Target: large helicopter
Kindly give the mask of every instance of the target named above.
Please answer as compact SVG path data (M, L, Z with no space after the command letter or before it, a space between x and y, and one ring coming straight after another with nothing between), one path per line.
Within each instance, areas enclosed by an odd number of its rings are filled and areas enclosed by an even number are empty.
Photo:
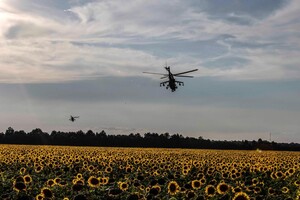
M69 120L73 122L78 118L80 117L78 116L73 116L71 115Z
M195 69L187 71L174 74L172 74L170 70L170 66L167 66L166 64L165 68L168 72L168 74L155 73L149 72L143 72L143 73L159 75L162 75L161 79L168 78L169 80L160 83L160 87L166 85L166 89L168 89L170 88L172 92L176 91L177 87L176 83L180 86L184 86L184 82L175 80L174 76L175 77L178 77L193 78L193 76L187 76L182 74L184 74L196 71L199 69Z

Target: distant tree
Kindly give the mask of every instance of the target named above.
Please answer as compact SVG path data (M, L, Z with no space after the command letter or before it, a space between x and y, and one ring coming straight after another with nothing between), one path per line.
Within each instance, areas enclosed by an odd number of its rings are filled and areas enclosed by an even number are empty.
M15 134L14 133L14 129L12 127L8 127L8 128L5 133L6 136L11 135Z
M146 133L142 137L140 133L131 133L128 135L107 135L103 129L100 133L95 134L92 130L88 130L86 134L82 130L75 132L68 132L52 131L50 135L38 128L34 129L28 133L22 130L16 131L10 127L4 132L6 134L0 133L0 143L9 144L27 144L44 145L48 144L55 145L64 145L87 146L107 146L130 147L151 147L174 148L184 148L207 149L245 149L254 150L258 148L265 150L287 150L300 151L300 144L294 143L286 144L288 143L277 143L273 141L271 142L259 138L258 141L249 141L245 140L241 141L217 141L206 139L200 136L198 138L190 137L185 137L178 133L171 135L168 133L157 134L159 133Z
M88 130L86 134L87 136L91 137L95 136L95 134L92 130Z
M49 136L48 134L43 132L40 128L35 128L37 129L34 129L29 133L28 134L29 139L31 140L33 144L49 144Z
M258 143L262 143L262 139L260 137L258 140Z
M28 142L27 137L25 136L27 136L25 131L23 130L19 130L21 131L15 131L14 134L14 138L15 144L27 144Z
M85 142L87 146L95 146L97 145L97 141L95 141L96 137L96 135L92 130L88 130L85 137Z
M0 143L4 143L4 138L5 136L3 132L0 132Z
M171 138L170 137L170 134L167 132L162 135L167 139Z

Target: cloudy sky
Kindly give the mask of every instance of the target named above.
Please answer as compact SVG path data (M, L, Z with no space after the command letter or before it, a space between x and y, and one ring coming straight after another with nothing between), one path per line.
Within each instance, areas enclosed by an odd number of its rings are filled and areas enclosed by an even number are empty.
M0 0L0 132L4 132L10 125L16 130L30 131L38 127L45 131L60 130L65 131L82 130L105 131L109 134L121 134L153 132L174 134L179 133L185 136L200 137L218 140L256 140L260 138L268 140L271 132L273 140L280 142L300 142L300 2L289 0L253 0L249 1L235 0L187 0L183 1L139 0L99 0ZM171 66L173 73L198 68L194 79L180 79L186 83L174 93L159 87L160 77L143 74L144 70L163 74L166 61ZM70 115L80 115L80 119L74 123L67 120Z

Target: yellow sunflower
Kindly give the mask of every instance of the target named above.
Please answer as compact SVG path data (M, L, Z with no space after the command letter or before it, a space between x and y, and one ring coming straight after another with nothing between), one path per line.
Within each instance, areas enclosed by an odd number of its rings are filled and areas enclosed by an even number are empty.
M21 175L25 174L26 170L27 169L23 167L21 168L20 169L20 173Z
M77 179L82 179L82 177L83 177L81 173L78 173L76 176Z
M234 193L238 193L242 191L241 187L237 186L238 187L232 188L232 192Z
M246 193L242 192L239 192L235 194L232 200L250 200L250 198Z
M50 188L44 187L43 189L42 187L41 194L42 194L44 198L50 198L50 199L54 197L54 195Z
M287 194L289 192L289 188L285 187L282 187L281 191L283 192L281 193Z
M180 188L177 182L176 181L172 181L168 183L168 192L170 195L174 195L178 193L180 190Z
M97 178L93 176L90 176L88 180L88 185L91 187L96 188L94 187L99 187L100 185L100 178Z
M18 182L14 181L13 185L13 189L17 191L18 192L25 190L26 190L26 186L24 182Z
M224 194L228 192L230 188L230 186L224 182L222 182L218 184L217 187L217 192L220 194Z
M274 195L276 192L273 188L269 187L271 188L268 188L268 194L270 195Z
M210 197L213 197L216 193L216 188L212 185L207 185L205 189L205 194Z
M122 191L126 191L128 188L129 187L127 183L125 182L119 182L118 185L119 183L119 187Z
M51 187L55 185L55 181L53 179L49 179L48 181L47 179L47 184L50 188Z
M201 182L198 180L193 180L191 184L192 188L195 189L199 189L201 186Z
M43 167L40 165L39 165L35 167L35 172L38 173L42 171Z
M106 167L105 172L107 173L111 173L112 172L112 168L110 167Z
M31 183L32 181L32 179L30 175L26 175L22 178L24 178L24 182L27 184Z
M109 181L109 177L104 177L100 179L101 184L104 185L108 184Z
M35 198L35 200L43 200L44 198L42 194L38 194Z

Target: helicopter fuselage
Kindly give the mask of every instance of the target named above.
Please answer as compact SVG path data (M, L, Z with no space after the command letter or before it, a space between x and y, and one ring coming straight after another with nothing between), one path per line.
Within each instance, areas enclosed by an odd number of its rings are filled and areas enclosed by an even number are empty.
M75 116L75 117L72 116L71 115L69 120L73 122L78 118L79 118L79 116Z
M167 70L169 74L168 73L169 79L169 85L168 85L172 91L173 92L177 89L176 82L176 81L172 73L171 74L169 67Z

